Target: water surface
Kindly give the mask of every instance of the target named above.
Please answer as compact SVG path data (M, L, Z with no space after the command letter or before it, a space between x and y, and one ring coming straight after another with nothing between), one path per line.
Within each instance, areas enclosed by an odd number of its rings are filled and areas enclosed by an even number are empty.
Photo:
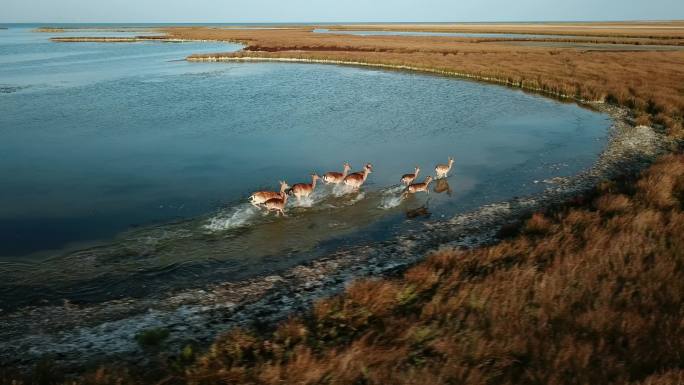
M437 221L487 203L542 191L548 178L575 174L592 164L605 143L610 120L603 114L508 88L421 74L336 66L272 63L189 63L181 59L194 52L226 52L239 46L208 43L52 43L47 38L65 34L32 33L28 27L7 30L0 33L0 154L0 308L62 301L87 302L130 296L146 296L220 280L232 280L281 269L352 244L377 242L427 221ZM346 160L357 170L370 161L375 169L359 193L323 186L307 202L290 202L287 219L264 215L245 201L254 189L277 189L277 181L307 182L309 173L339 170ZM420 180L451 155L457 159L449 179L433 184L430 192L400 200L399 176L421 166ZM430 217L409 215L414 209L423 207Z

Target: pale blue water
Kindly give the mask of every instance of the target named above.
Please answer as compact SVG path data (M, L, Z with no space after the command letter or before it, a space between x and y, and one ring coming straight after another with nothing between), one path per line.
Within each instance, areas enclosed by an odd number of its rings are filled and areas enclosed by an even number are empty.
M214 281L235 279L287 267L347 244L382 240L421 222L405 219L404 211L425 204L426 194L398 203L396 185L401 175L421 166L420 180L451 155L457 159L449 180L451 194L430 193L431 220L439 220L483 204L542 191L545 178L574 174L591 165L605 144L610 118L586 109L506 88L442 77L350 67L269 63L191 63L181 60L191 53L236 50L237 45L212 43L52 43L47 38L63 34L33 33L29 27L0 30L0 271L0 308L62 300L93 301L132 295L141 296ZM338 171L346 160L357 170L368 161L375 167L362 194L335 194L328 188L319 189L313 201L289 207L289 218L264 217L244 202L252 190L277 188L277 181L306 182L310 172ZM75 31L69 35L94 35Z

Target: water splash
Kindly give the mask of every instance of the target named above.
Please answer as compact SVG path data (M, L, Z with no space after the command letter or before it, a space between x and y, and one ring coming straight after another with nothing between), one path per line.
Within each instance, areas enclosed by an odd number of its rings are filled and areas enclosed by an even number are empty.
M341 183L333 185L332 194L336 197L340 197L351 193L354 191L353 188L342 183Z
M403 200L403 195L387 195L382 198L382 199L378 207L382 209L390 209L399 206Z
M387 188L382 191L382 195L380 205L379 203L378 208L383 209L390 209L396 207L400 205L404 198L403 193L406 187L402 185L396 185Z
M260 210L250 204L243 204L233 208L226 213L219 214L209 219L208 223L203 226L205 229L213 231L220 231L232 229L250 225L260 212Z
M292 207L310 208L317 205L328 197L329 193L324 190L325 189L317 188L311 195L299 199L295 197L290 198L287 202L291 202Z
M358 192L356 196L351 199L348 204L351 205L355 204L365 198L365 192Z
M383 194L386 195L391 195L401 193L406 189L406 186L402 185L397 185L386 188L387 189L383 190Z

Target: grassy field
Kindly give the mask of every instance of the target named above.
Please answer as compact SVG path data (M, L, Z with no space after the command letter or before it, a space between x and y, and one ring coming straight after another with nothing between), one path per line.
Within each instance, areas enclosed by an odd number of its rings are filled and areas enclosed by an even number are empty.
M591 22L584 23L578 22L556 23L498 23L494 24L462 23L436 24L361 24L325 26L325 28L337 30L369 30L402 31L449 32L494 33L509 33L567 35L611 37L634 37L664 39L671 39L684 38L684 21L662 21L660 22L605 22L601 23Z
M341 295L319 301L309 314L296 315L272 331L230 330L204 353L184 351L167 360L167 366L144 373L133 373L115 365L89 373L74 381L86 384L146 383L245 384L684 384L684 157L682 150L684 103L684 51L614 51L518 46L507 42L437 37L314 35L306 28L287 30L246 30L211 28L173 28L165 31L174 38L241 42L247 46L243 52L194 57L203 60L232 60L236 58L288 58L381 64L451 72L576 100L601 100L631 109L635 124L651 125L674 139L671 152L638 175L627 174L605 182L566 203L502 228L499 243L472 250L441 249L398 277L357 281ZM470 27L480 32L503 32L596 34L652 40L681 39L682 22L644 24L502 25L454 26L434 25L382 26L378 28L463 31ZM34 373L33 383L65 383L56 373L44 368ZM355 26L339 27L367 29L374 26Z

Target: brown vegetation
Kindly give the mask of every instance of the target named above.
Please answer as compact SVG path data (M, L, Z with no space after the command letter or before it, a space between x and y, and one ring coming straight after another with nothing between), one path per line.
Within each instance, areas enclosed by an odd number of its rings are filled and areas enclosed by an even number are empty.
M233 330L218 339L206 354L188 366L171 366L153 375L170 383L209 384L588 384L680 384L684 376L681 363L684 356L684 164L684 155L666 155L635 180L629 177L607 182L571 203L531 217L512 236L495 245L472 250L440 250L396 279L365 279L352 284L343 295L319 301L309 316L287 320L265 338L245 330ZM86 384L146 383L150 380L101 369L77 381Z
M640 175L627 175L606 182L562 206L533 215L521 225L506 225L505 238L496 244L472 250L440 250L396 279L365 279L351 285L344 294L319 301L308 315L290 319L266 335L246 330L231 330L193 363L190 356L169 360L169 365L150 374L131 376L125 371L99 369L76 382L86 384L150 383L152 377L165 383L216 384L622 384L656 385L684 383L684 155L677 153L665 156ZM603 100L631 108L637 124L658 123L673 136L681 138L684 109L684 52L609 52L510 46L504 43L465 41L450 38L368 37L311 34L308 30L234 30L198 28L180 28L167 31L174 38L240 41L249 48L225 57L296 58L382 64L459 72L569 98ZM625 25L615 24L617 34ZM41 383L60 383L48 379Z
M665 156L635 182L629 179L605 183L596 190L597 197L586 207L568 206L530 218L515 237L493 246L469 251L445 250L436 253L395 280L364 280L351 285L344 295L319 302L308 318L289 320L265 340L236 329L218 340L187 376L189 383L330 384L500 384L533 383L545 384L676 383L682 380L682 359L684 352L684 170L684 155Z
M571 23L515 23L507 24L503 23L495 24L450 23L440 24L361 24L330 26L324 27L333 30L367 30L400 31L451 32L478 33L513 33L522 34L590 36L628 37L665 39L684 38L684 21L657 21L655 22L621 22L583 23L579 22Z

